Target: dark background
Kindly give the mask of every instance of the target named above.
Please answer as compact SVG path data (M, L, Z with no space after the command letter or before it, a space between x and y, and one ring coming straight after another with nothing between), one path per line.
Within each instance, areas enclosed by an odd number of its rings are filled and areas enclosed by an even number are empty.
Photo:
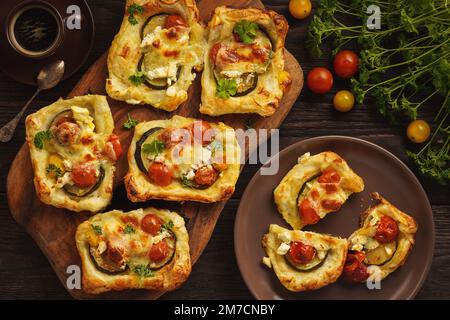
M420 176L404 154L405 147L414 147L409 144L405 134L406 120L394 126L380 116L369 100L365 105L355 107L349 114L339 114L333 110L331 102L333 93L338 89L349 88L349 82L336 81L332 93L322 96L313 95L306 87L281 127L281 148L306 138L327 135L346 135L361 138L375 143L387 149L406 163L418 176L426 191L432 205L436 228L436 244L433 262L429 275L417 298L422 299L450 299L450 197L449 187L439 186L434 182ZM11 143L0 145L0 267L0 299L64 299L71 298L57 278L46 258L21 226L16 224L9 212L6 195L6 177L11 163L20 147L24 142L24 124L22 120ZM247 165L240 176L236 191L222 212L211 240L200 259L194 267L191 276L181 288L162 297L164 299L253 299L240 275L235 259L233 244L233 231L235 214L245 187L258 168L256 165ZM87 0L94 14L96 30L95 43L88 60L76 74L53 89L40 94L32 104L29 113L53 102L60 97L65 97L87 69L99 56L107 50L114 35L118 30L123 14L124 0ZM314 60L309 57L304 48L304 38L307 22L296 20L291 17L288 10L288 0L263 0L267 8L285 15L289 19L290 29L286 44L287 49L298 59L306 74L314 66L330 66L329 59ZM14 116L33 93L35 88L14 82L5 75L0 73L0 125L4 124ZM433 115L433 105L423 117L431 122Z

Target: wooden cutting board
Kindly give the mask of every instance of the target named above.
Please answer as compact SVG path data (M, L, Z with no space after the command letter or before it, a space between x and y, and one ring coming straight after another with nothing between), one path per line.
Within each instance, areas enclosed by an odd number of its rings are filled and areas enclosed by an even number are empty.
M9 208L14 219L25 228L46 256L64 286L69 275L66 271L69 265L82 265L75 244L74 234L79 223L90 217L88 213L79 214L49 206L40 202L35 193L33 182L33 174L28 147L25 143L19 151L11 166L7 180L7 189ZM222 121L235 128L244 128L250 122L255 129L273 129L279 127L298 97L303 85L303 72L298 62L290 53L286 51L286 68L292 78L292 84L282 100L279 108L273 116L266 118L255 115L228 115L215 118L205 116L198 112L200 100L200 74L190 89L188 100L175 111L170 113L147 106L131 106L123 102L108 99L114 119L117 133L125 150L127 150L132 138L133 130L124 130L121 125L126 121L128 112L134 118L142 121L169 118L176 114L188 117L200 118L209 121ZM189 233L192 264L197 261L207 244L226 201L210 204L190 202L178 203L158 201L136 204L130 204L123 187L123 179L128 169L127 158L123 155L117 164L115 180L115 189L112 203L107 210L116 209L128 210L150 206L166 207L179 212L187 218L187 226ZM107 73L106 52L89 69L68 96L71 97L90 93L105 95L105 81ZM111 292L95 296L86 294L83 290L67 290L74 298L83 299L156 299L164 293L159 291L137 290L128 290L120 292ZM202 20L208 22L215 7L221 5L239 8L253 7L264 8L259 0L202 0L197 2ZM247 147L246 158L250 154Z

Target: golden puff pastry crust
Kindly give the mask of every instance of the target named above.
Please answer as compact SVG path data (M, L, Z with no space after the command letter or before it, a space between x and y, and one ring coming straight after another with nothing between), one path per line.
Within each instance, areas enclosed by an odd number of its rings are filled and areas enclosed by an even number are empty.
M274 199L279 212L285 220L288 223L295 229L300 229L308 224L312 224L317 222L331 212L337 211L340 207L348 198L353 192L361 192L364 188L364 182L348 165L344 159L334 152L327 151L314 155L307 153L299 158L297 164L285 175L280 183L274 190ZM312 211L313 218L305 215Z
M191 265L188 233L185 227L184 219L176 213L168 210L150 208L133 210L126 213L116 210L94 216L79 225L76 232L76 245L82 261L82 268L83 276L82 280L83 288L87 293L96 294L112 290L137 289L136 288L168 291L178 288L188 277L191 271ZM167 258L153 268L150 258L153 246L163 243L169 244L164 248ZM162 222L161 229L155 235L150 234L145 226L150 215L152 220ZM113 272L112 266L116 266L117 270Z
M369 269L369 273L375 280L382 280L405 263L408 256L414 245L414 238L418 228L416 221L412 217L398 209L379 194L380 193L374 192L371 197L377 202L361 214L361 227L352 234L349 238L349 249L356 252L361 251L365 253L366 259L364 262L367 266L372 266L372 270ZM377 231L380 220L384 215L396 221L398 228L398 235L395 241L387 243L379 243L374 237ZM369 258L377 264L372 265L367 259Z
M322 234L307 231L293 230L286 229L272 223L269 228L269 232L265 234L262 241L262 245L271 263L266 260L262 262L271 267L280 281L288 290L296 292L318 289L335 282L341 275L346 258L348 245L347 240ZM286 257L289 253L290 247L293 243L298 241L305 245L312 246L315 251L315 256L321 255L321 262L311 269L305 270L300 270L296 268L290 263Z
M145 201L151 199L159 199L175 201L186 201L215 202L227 199L232 195L239 175L241 154L240 147L237 141L234 129L222 123L210 123L203 121L179 116L175 116L168 120L158 120L141 123L136 126L134 136L128 152L129 171L125 177L125 182L128 198L134 202ZM171 146L166 142L161 144L163 149L158 155L145 154L145 149L151 145L160 144L162 139L167 139L167 132L176 135L179 129L186 140L176 142ZM171 174L171 180L169 184L162 185L153 180L150 169L153 165L157 167L163 165ZM192 127L197 125L209 127L212 139L206 144L199 143L196 137L192 137ZM206 185L197 185L205 180ZM201 174L206 172L206 176Z
M66 100L60 99L54 103L26 117L26 139L29 147L34 173L34 182L37 195L42 202L60 208L65 208L76 212L85 211L97 212L105 208L111 200L113 189L113 178L115 170L115 155L108 157L111 145L109 141L113 132L114 124L111 112L105 96L95 95L85 95ZM74 187L71 174L78 165L86 165L87 170L95 170L95 184L84 188ZM69 119L66 123L64 119Z
M168 111L176 110L178 106L187 100L189 87L196 76L193 70L200 71L203 67L203 52L205 44L204 28L199 22L199 14L194 0L126 0L126 10L120 30L113 40L108 56L108 67L109 75L106 81L106 90L109 96L117 100L125 101L130 104L148 104L154 107ZM164 27L164 17L171 14L180 15L187 26L183 27ZM135 75L142 70L148 78L136 83L129 78ZM130 23L130 9L132 5L141 7L142 13L136 12L131 16L136 22ZM167 81L161 84L159 78L166 76ZM155 81L158 85L154 87ZM168 80L171 76L173 80Z
M234 113L256 113L262 116L270 116L275 112L291 80L289 74L285 70L284 43L288 28L287 19L273 11L253 8L241 9L233 9L225 7L217 7L211 20L208 25L209 36L204 59L204 69L202 77L202 88L200 112L213 116ZM237 82L237 89L246 80L254 82L250 89L227 98L219 97L218 92L218 73L222 79L230 79ZM253 44L244 44L238 41L233 33L235 26L243 21L257 24L259 29Z

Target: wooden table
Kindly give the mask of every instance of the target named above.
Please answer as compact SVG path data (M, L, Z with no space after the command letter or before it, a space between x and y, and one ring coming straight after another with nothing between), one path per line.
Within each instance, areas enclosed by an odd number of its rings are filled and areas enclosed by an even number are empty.
M434 213L436 228L436 243L433 264L428 277L417 298L422 299L450 299L450 196L449 187L440 186L434 182L420 176L404 154L405 147L410 147L404 133L407 121L401 122L397 125L390 124L378 114L370 101L347 114L338 114L331 106L332 93L324 96L313 95L306 87L281 127L281 149L304 138L327 135L346 135L361 138L375 143L387 149L404 161L416 173L428 194ZM49 263L30 237L14 221L10 215L6 199L6 178L10 164L19 148L24 143L24 125L22 121L13 140L9 144L0 144L0 299L66 299L70 297L57 278ZM222 213L210 242L203 254L195 266L189 280L177 291L164 295L162 299L252 299L252 296L244 284L235 261L233 242L234 217L242 194L247 184L259 166L247 164L239 180L236 191ZM31 112L54 101L58 98L66 96L87 69L108 47L114 35L118 30L123 12L123 0L88 0L95 18L96 28L96 35L94 47L87 62L78 73L52 90L41 93L31 106ZM330 66L328 59L310 59L304 47L303 29L307 28L307 22L298 21L290 17L288 10L288 0L263 0L267 8L275 10L287 16L291 26L286 45L287 49L299 60L306 74L314 66ZM34 92L34 88L14 82L5 75L0 73L0 125L4 124L16 114L19 109ZM337 81L334 90L350 87L347 82ZM433 115L431 111L424 117L431 121Z

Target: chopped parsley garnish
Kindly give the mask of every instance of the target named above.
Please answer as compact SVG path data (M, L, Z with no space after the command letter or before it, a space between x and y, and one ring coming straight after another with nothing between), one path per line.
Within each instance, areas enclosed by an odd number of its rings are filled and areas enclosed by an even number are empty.
M144 154L157 155L163 152L165 145L163 141L157 140L155 140L150 143L142 145L142 151Z
M44 147L44 142L52 138L52 135L50 131L48 130L44 130L46 131L41 131L36 134L34 138L34 143L35 147L39 149L43 149Z
M132 268L133 272L142 277L150 277L154 276L154 272L146 265L136 265Z
M171 220L167 222L161 226L161 231L168 230L172 229L174 226L174 224L172 220Z
M129 79L132 83L133 85L137 86L145 82L147 78L147 74L146 76L145 72L139 71L129 77Z
M144 11L144 7L139 5L135 3L134 3L128 7L128 14L129 12L128 20L130 24L135 25L139 23L134 15L137 14L142 14Z
M46 169L47 174L53 173L56 177L61 177L62 175L62 170L54 164L49 164Z
M128 115L128 119L127 121L123 123L123 127L126 129L130 129L136 126L139 122L138 120L134 119L131 118L129 112Z
M124 228L123 232L126 234L130 234L135 233L135 230L132 226L128 225Z
M254 40L259 29L259 27L257 23L251 22L247 20L242 20L237 23L236 23L234 27L233 32L238 35L240 40L245 44L251 44Z
M217 83L216 94L219 98L223 99L227 99L233 96L237 93L237 84L235 79L219 79Z
M92 229L94 230L95 234L100 235L102 235L102 230L101 226L91 224Z

